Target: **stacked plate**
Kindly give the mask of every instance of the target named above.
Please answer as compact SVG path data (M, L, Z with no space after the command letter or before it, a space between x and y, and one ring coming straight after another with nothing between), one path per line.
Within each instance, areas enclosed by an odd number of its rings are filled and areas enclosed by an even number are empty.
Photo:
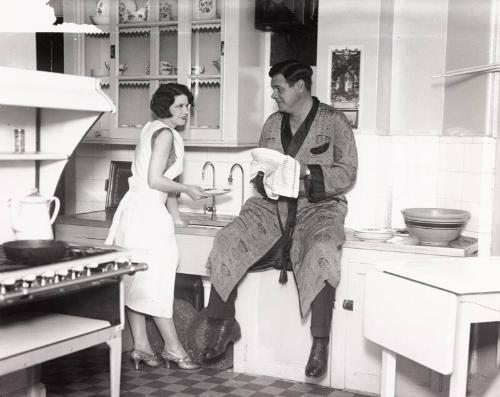
M403 215L405 223L410 234L416 237L421 244L430 245L445 245L459 237L462 230L465 226L470 217L470 213L464 210L440 208L408 208L401 211Z
M354 236L359 239L365 241L384 242L394 237L395 232L391 229L379 228L364 228L362 229L358 229L354 231Z

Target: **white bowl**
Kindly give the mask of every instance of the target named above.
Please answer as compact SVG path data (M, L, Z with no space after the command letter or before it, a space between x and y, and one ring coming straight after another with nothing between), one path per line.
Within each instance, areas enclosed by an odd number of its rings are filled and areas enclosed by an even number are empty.
M462 230L470 217L470 213L466 211L460 210L440 208L409 208L401 211L403 215L405 223L409 233L418 239L421 244L428 245L446 245L459 237Z
M90 16L91 22L96 25L109 25L110 21L110 17L108 16L97 15L93 16Z
M444 224L428 223L409 220L405 220L407 228L410 234L418 239L420 244L429 245L446 245L460 236L462 230L466 223L458 224Z
M436 222L453 223L461 223L466 222L470 218L470 214L468 211L455 209L441 208L408 208L401 211L405 219L410 219L422 221Z
M194 75L199 75L203 73L204 71L204 66L201 65L191 66L191 74Z

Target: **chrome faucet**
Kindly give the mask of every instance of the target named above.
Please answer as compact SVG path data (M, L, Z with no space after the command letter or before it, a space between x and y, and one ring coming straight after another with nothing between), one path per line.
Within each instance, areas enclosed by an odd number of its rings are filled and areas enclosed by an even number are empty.
M241 206L239 207L242 207L245 201L244 193L245 189L244 183L245 181L244 171L242 166L238 163L236 163L232 165L228 178L228 183L231 184L233 183L233 170L238 167L241 171Z
M211 217L212 221L215 217L216 211L216 200L215 196L212 196L211 203L210 207L205 201L204 208L204 214L208 213L206 212L211 212L212 216ZM206 162L205 162L202 168L202 180L204 181L205 177L205 173L207 166L211 166L212 168L212 187L215 188L215 168L212 162L208 161Z

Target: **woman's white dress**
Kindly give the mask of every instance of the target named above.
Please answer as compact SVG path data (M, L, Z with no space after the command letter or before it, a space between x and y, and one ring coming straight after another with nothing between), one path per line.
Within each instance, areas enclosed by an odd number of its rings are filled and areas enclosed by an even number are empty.
M125 290L125 305L136 311L154 316L171 318L173 311L174 288L176 271L179 259L173 220L165 205L168 194L148 187L148 171L152 150L152 137L155 132L161 129L169 129L173 135L173 152L176 159L169 159L170 165L164 174L168 178L173 179L182 173L184 150L183 141L178 132L170 128L161 121L156 120L145 125L141 132L139 142L136 148L132 168L132 175L129 179L129 189L121 201L114 216L112 224L106 243L132 248L142 248L146 254L132 258L136 261L148 263L148 271L138 272L132 276L125 276L124 282Z

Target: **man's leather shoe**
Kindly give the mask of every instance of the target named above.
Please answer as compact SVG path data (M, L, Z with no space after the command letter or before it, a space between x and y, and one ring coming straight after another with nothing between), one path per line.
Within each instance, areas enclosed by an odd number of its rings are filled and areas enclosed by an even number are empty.
M202 351L202 361L206 363L212 363L222 359L230 343L233 343L241 337L241 332L239 324L235 319L221 320L208 319L209 329L206 348Z
M316 378L322 376L326 371L328 364L328 349L329 339L328 337L322 338L314 337L307 365L306 364L305 372L306 376Z

